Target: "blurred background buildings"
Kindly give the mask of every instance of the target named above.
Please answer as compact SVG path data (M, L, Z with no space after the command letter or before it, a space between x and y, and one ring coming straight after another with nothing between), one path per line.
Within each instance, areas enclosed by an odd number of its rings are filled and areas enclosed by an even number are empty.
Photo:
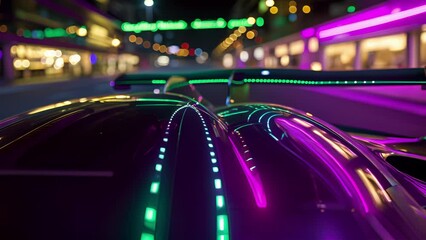
M43 81L47 79L69 79L82 76L113 75L126 72L164 68L186 68L196 66L200 68L262 67L275 68L294 68L318 70L334 70L417 67L426 65L426 2L422 0L403 1L399 0L274 0L202 1L153 0L65 0L61 1L47 0L2 0L0 4L0 77L2 83L13 81Z

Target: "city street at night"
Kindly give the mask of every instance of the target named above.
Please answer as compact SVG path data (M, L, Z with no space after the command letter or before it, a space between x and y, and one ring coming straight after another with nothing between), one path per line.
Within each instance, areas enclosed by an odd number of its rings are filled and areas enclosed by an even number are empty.
M27 240L95 240L99 239L158 240L257 240L396 239L425 240L426 233L426 0L228 0L206 1L182 0L7 0L0 3L0 239Z

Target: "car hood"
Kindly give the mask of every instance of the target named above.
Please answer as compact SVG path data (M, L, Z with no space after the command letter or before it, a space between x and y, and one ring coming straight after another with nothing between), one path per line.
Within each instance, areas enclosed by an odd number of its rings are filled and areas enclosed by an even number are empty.
M190 98L171 93L165 94L146 94L118 95L69 101L34 110L5 120L0 125L0 186L1 236L13 236L17 239L35 238L89 239L324 239L422 239L426 238L424 199L412 197L380 158L360 142L309 113L283 106L268 104L243 104L212 110Z

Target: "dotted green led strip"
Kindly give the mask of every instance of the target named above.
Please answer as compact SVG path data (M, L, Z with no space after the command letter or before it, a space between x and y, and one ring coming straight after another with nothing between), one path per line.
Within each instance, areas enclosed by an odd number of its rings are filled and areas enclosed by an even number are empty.
M219 171L219 167L217 161L216 154L214 150L212 140L206 124L199 110L188 104L177 109L172 115L168 123L159 153L155 167L155 175L150 187L150 193L154 200L146 207L144 217L144 225L145 229L141 234L141 240L155 240L155 235L157 219L157 213L158 197L160 189L160 184L161 174L163 166L162 162L164 161L170 126L176 113L185 108L191 108L197 113L201 120L203 125L209 150L209 154L212 165L212 170L214 177L214 182L216 207L217 217L216 215L217 223L217 240L229 240L229 232L228 215L226 210L224 192L222 188L222 182Z
M141 240L155 240L155 235L157 223L157 212L161 182L161 173L163 168L163 164L165 157L166 149L168 141L169 135L170 126L173 119L177 112L187 107L186 105L175 110L168 122L165 132L165 134L160 145L159 153L156 161L154 175L154 179L151 183L150 188L150 196L148 205L145 210L144 219L144 229L141 234Z
M226 209L225 202L224 191L222 187L222 182L219 171L219 167L214 149L212 140L206 124L200 112L196 107L190 106L197 113L201 120L204 128L206 138L210 152L209 151L210 158L212 165L212 170L214 178L214 186L216 194L215 195L217 217L216 215L217 223L217 240L229 240L229 231L228 214Z
M228 83L228 79L192 79L188 81L190 82L188 83L196 85L197 84L206 84L223 83Z
M306 80L284 79L278 79L250 78L246 78L245 80L244 78L244 83L255 83L263 84L261 83L280 84L305 85L377 85L390 84L394 85L401 84L426 84L426 81L316 81Z
M184 101L172 99L168 99L152 98L140 98L136 99L136 102L156 102L173 103L185 103Z
M400 85L398 84L409 85L426 84L426 81L384 81L378 80L380 81L368 80L370 81L362 80L355 80L347 81L343 80L339 81L315 81L309 80L287 79L261 78L245 78L243 82L237 81L232 81L232 83L237 84L249 83L256 84L278 84L301 85ZM226 84L230 81L226 78L212 78L210 79L191 79L181 85L171 85L172 89L181 87L185 86L189 84L197 85L206 84ZM126 80L117 82L118 85L159 85L165 85L167 82L167 80L161 79L154 79L152 80Z
M154 79L152 80L128 80L120 81L116 82L116 84L121 85L145 85L143 84L150 85L162 85L166 84L167 80L159 79Z
M225 118L230 116L244 114L244 113L248 113L250 111L246 110L245 111L229 112L225 113L225 112L217 114L221 117L225 117Z

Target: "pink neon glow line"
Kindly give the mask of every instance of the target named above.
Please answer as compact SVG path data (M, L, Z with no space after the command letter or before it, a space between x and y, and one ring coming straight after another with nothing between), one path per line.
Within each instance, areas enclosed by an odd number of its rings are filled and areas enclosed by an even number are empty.
M265 195L262 184L260 181L260 179L256 179L252 172L250 171L245 162L234 143L230 137L228 137L229 140L240 164L247 179L251 188L254 197L257 205L260 208L266 208L267 204L266 196Z
M355 31L371 27L376 26L395 21L410 17L424 13L426 13L426 4L421 6L417 7L407 10L387 15L369 19L350 24L345 25L325 30L319 32L319 38L324 38Z
M325 150L324 153L328 155L337 165L346 177L350 182L357 194L360 199L366 213L368 213L369 209L365 199L364 198L360 190L356 184L354 180L346 170L329 152ZM318 144L324 149L324 147L304 130L296 126L295 126L288 121L283 119L278 119L275 121L281 125L281 126L285 128L285 125L282 124L286 124L298 130L308 138L315 143ZM334 171L332 167L329 168L334 172L335 172L336 177L341 181L339 174L338 174ZM341 182L342 186L346 188L345 183ZM321 158L328 166L327 160L324 160Z

